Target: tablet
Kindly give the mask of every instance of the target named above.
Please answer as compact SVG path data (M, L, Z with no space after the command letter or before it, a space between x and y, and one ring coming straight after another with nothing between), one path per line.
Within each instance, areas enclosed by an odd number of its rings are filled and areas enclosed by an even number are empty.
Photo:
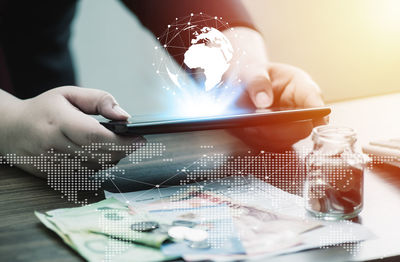
M322 107L318 108L294 109L273 108L253 112L245 111L237 112L233 114L228 114L203 117L182 117L149 115L132 117L129 121L119 121L101 122L105 127L114 132L121 135L140 135L170 133L209 130L250 127L264 125L297 121L310 120L322 118L330 114L331 109L327 107Z

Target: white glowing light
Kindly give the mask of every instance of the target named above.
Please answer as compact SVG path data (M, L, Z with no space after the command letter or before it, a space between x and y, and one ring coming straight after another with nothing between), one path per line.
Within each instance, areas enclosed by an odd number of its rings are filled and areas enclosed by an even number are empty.
M206 77L205 86L205 91L207 92L218 86L221 82L223 74L226 72L230 65L230 62L233 56L233 49L231 44L227 38L217 29L209 27L203 27L193 40L191 40L192 45L189 48L184 55L184 62L190 69L199 68L203 69ZM200 41L206 41L204 43Z
M201 100L203 101L198 101L194 104L185 103L188 105L182 105L182 108L183 116L188 117L199 117L206 116L219 115L223 113L225 109L225 107L221 105L216 104L212 102Z
M171 80L176 86L180 88L181 86L178 79L178 75L176 74L171 73L169 69L168 68L167 66L166 69L166 70Z
M171 115L181 117L197 117L219 115L227 113L227 109L231 107L234 102L241 93L242 87L236 74L225 74L231 65L234 54L243 55L236 49L234 50L231 44L222 31L230 29L222 20L213 27L205 27L194 22L198 20L203 21L214 21L219 17L209 16L201 13L199 14L190 14L186 17L180 18L168 25L164 34L158 38L161 45L165 48L157 48L155 52L155 59L154 67L157 74L164 82L162 86L164 90L172 96L167 98L171 105ZM177 65L176 60L166 55L170 48L181 48L183 52L184 58L181 65ZM175 41L181 39L181 34L185 32L191 35L189 48L183 42ZM188 68L192 70L189 75L186 69ZM171 31L167 28L176 29Z

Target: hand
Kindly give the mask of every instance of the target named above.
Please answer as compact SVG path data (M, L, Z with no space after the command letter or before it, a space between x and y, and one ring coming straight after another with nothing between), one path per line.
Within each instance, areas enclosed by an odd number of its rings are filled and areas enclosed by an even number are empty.
M239 48L246 51L246 55L234 58L240 62L238 67L229 69L233 72L236 72L246 87L247 95L242 97L239 102L242 106L250 100L255 107L261 109L273 106L284 107L298 108L319 107L324 105L318 85L313 81L309 75L299 68L287 65L268 62L262 37L256 31L246 28L235 28L235 31L227 31L225 34L231 42L235 49ZM242 137L245 142L254 147L273 150L284 150L288 148L296 142L308 136L311 132L314 126L328 123L326 119L321 119L314 121L302 121L249 128L242 130L235 130L234 133Z
M7 112L3 112L6 108L1 108L3 116L0 132L0 152L4 157L8 154L15 154L19 156L37 156L49 154L50 149L57 153L70 154L70 157L74 157L77 151L84 151L81 146L88 146L94 143L108 143L96 150L96 154L109 154L108 163L116 163L130 152L124 149L117 149L116 145L133 147L132 143L145 141L140 137L122 137L115 134L104 127L96 120L87 114L98 114L113 120L125 120L130 116L121 109L113 97L104 91L68 86L64 86L46 92L34 98L26 100L18 100L7 94L0 92L0 100L7 101ZM101 169L102 165L98 162L99 157L88 157L86 165L92 169ZM19 167L31 173L42 176L38 169L30 165L19 165Z
M305 72L297 68L288 65L271 63L268 66L266 71L269 77L260 77L251 82L247 87L249 95L255 106L259 108L265 108L271 106L295 108L302 108L319 107L324 105L319 88ZM316 125L328 124L328 119L325 118L312 121L310 120L293 122L264 126L266 127L249 128L245 131L246 137L251 138L248 142L253 146L257 145L266 149L277 150L285 150L298 141L308 136Z

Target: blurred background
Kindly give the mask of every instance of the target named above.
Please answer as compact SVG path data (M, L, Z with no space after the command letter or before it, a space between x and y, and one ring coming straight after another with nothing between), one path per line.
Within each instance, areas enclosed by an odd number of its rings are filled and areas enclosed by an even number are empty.
M400 0L304 0L300 1L286 0L243 0L253 17L256 23L266 39L270 60L295 65L307 71L320 86L328 103L333 102L400 91ZM122 106L134 114L141 114L158 112L168 108L169 94L159 88L161 84L152 67L154 38L150 33L143 29L134 16L117 0L82 0L74 24L72 45L79 82L85 87L104 89L112 93L119 101Z

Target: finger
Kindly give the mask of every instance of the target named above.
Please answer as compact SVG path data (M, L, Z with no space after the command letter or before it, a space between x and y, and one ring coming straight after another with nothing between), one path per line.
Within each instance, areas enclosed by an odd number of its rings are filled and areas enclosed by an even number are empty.
M77 107L82 111L88 114L99 114L109 119L114 120L127 120L130 116L127 112L120 107L113 96L105 91L94 89L82 88L70 86L65 87L61 87L60 89L65 98L72 104Z
M279 101L280 105L297 108L302 108L319 107L324 105L320 89L318 86L307 73L295 67L283 64L275 63L271 63L268 69L268 72L271 77L274 94Z
M311 82L308 83L308 88L305 89L309 91L302 100L300 97L299 101L300 100L299 102L304 108L319 107L323 106L324 104L321 93L315 83ZM307 84L306 82L305 85Z
M85 157L86 162L98 164L103 163L106 165L110 164L114 164L118 162L122 159L133 153L137 149L144 145L146 139L137 137L132 144L125 145L121 145L113 143L93 143L88 146L80 146L72 141L61 132L59 133L55 139L52 139L54 147L53 146L54 151L63 154L68 154L72 158L78 157L81 158Z
M118 161L127 156L131 151L127 150L115 149L118 148L115 144L105 145L104 143L96 144L91 144L89 147L94 150L88 150L88 148L84 146L80 146L75 143L63 134L60 132L52 141L52 150L46 150L50 153L49 155L57 153L57 154L66 155L71 159L76 158L82 159L85 158L87 162L97 163L104 162L105 164L118 162ZM134 148L134 145L129 147Z
M272 85L266 72L265 75L259 76L252 78L252 80L248 82L247 87L246 87L250 97L254 104L257 108L266 108L272 105L274 100Z
M285 150L292 145L302 139L306 138L311 133L313 126L312 120L307 120L305 121L298 121L294 122L277 124L265 126L254 127L242 129L232 130L234 134L241 138L246 143L252 147L259 149L278 151Z
M317 85L311 80L305 79L300 75L293 78L287 85L284 89L280 97L279 103L284 106L289 106L295 108L305 108L320 107L324 105L321 93Z
M70 140L60 132L60 134L57 134L52 140L52 148L46 151L46 157L48 157L48 163L53 163L53 166L46 172L51 172L51 170L56 170L60 171L65 174L84 173L88 170L92 170L92 172L96 172L101 169L107 166L108 162L109 161L100 161L100 158L106 159L108 160L110 153L107 154L101 153L99 158L99 152L90 152L90 153L81 146L76 145L75 143Z
M83 146L79 146L74 143L67 138L66 138L64 144L55 146L55 152L58 152L62 154L67 154L72 159L76 158L80 159L85 162L89 163L98 164L98 165L103 164L103 165L112 164L116 163L131 153L127 150L118 150L114 149L115 144L109 145L105 145L105 143L93 144L87 147ZM130 146L133 148L135 146Z
M126 157L140 147L144 145L144 140L135 140L132 144L123 146L112 143L108 143L104 144L103 143L97 144L93 144L87 148L92 148L90 151L92 158L88 161L100 163L101 162L107 164L113 164L117 162ZM85 154L89 154L89 149L85 150ZM92 149L95 148L95 150Z
M313 121L313 126L316 127L321 125L325 125L329 124L329 116L324 116L326 117L315 119Z
M94 153L90 153L86 151L78 155L70 155L66 158L63 158L62 164L67 172L73 173L85 171L87 169L96 172L99 170L108 169L116 165L124 157L113 157L111 153L100 153L98 152ZM53 157L54 158L60 157L56 151Z
M71 107L63 112L63 120L61 124L61 130L64 135L75 144L80 145L88 146L94 143L113 143L117 145L123 146L132 145L132 143L141 142L145 141L142 137L134 136L136 137L119 136L107 129L103 126L96 120L92 117L85 114Z
M53 148L55 152L58 152L62 154L67 154L73 157L81 153L83 153L83 148L72 141L67 137L60 131L56 138L52 139Z
M275 141L279 143L286 141L290 143L298 141L306 137L311 133L313 126L311 120L306 120L304 121L298 121L286 123L264 126L257 127L258 132L260 138L266 141Z

